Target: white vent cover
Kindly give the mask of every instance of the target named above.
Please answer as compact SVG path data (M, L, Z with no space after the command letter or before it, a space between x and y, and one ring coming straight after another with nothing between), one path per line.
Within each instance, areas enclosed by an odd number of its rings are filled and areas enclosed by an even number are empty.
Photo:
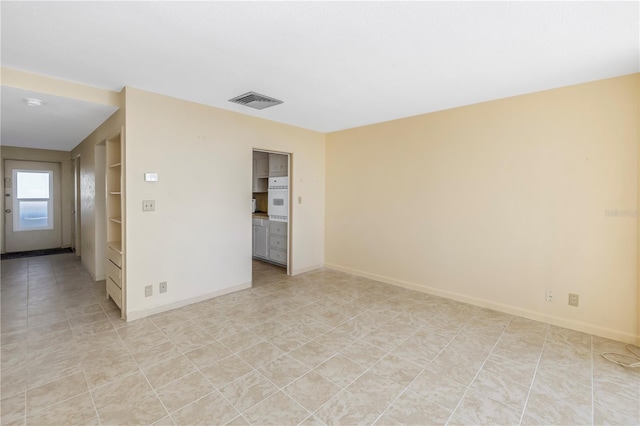
M247 92L247 93L240 95L229 100L231 102L250 107L256 109L260 110L283 103L283 101L273 98L254 92Z

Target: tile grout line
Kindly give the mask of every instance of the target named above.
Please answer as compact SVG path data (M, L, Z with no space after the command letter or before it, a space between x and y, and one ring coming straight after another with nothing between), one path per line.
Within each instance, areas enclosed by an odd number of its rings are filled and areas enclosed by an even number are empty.
M30 282L30 269L31 260L27 260L27 298L26 313L27 313L26 324L25 357L26 369L24 374L25 378L24 399L25 414L24 415L24 423L26 426L28 417L27 410L27 397L29 389L28 382L28 374L27 376L29 361L28 362L29 354L29 311L31 287ZM47 264L51 266L54 279L56 284L55 287L56 293L59 293L59 289L57 287L57 278L51 262L47 259ZM49 384L46 383L42 385Z
M256 368L245 360L239 355L240 352L250 348L264 342L268 343L274 346L284 353L283 355L261 366L262 367L272 363L285 356L288 356L310 369L303 374L303 375L288 383L285 387L290 385L306 375L310 372L314 370L314 368L292 356L290 354L292 351L314 340L309 338L309 341L302 344L287 352L274 345L269 340L265 339L258 335L259 334L253 333L262 339L262 341L244 348L238 350L234 352L229 356L236 356L252 368L252 371L241 376L237 378L225 385L226 386L237 381L246 376L254 372L265 378L269 382L279 390L267 396L267 397L250 407L241 412L238 410L245 421L246 419L243 414L260 404L277 393L281 392L305 410L309 415L304 418L301 423L307 419L314 416L314 412L312 412L305 407L300 404L296 399L291 397L288 393L284 391L284 387L281 387L275 383L270 379L263 374ZM218 340L218 342L228 349L231 350L228 346ZM288 313L301 309L305 306L298 308L290 310ZM332 328L327 331L319 335L319 336L329 332L334 329ZM285 333L287 330L276 335L270 337L276 337L281 334ZM282 325L284 325L277 320L277 318L272 319ZM235 409L235 406L222 394L229 402ZM285 325L288 329L292 330L294 329ZM315 301L308 304L315 304ZM251 331L250 329L246 329L244 330ZM278 316L286 315L286 313ZM301 333L304 337L308 337Z
M254 332L249 328L242 327L243 331L247 331L251 332L260 338L262 341L246 347L243 347L239 349L234 351L233 349L221 342L219 338L207 332L200 326L196 324L199 328L201 330L213 338L217 343L230 350L231 354L224 357L214 362L216 363L233 356L237 357L251 367L251 371L248 372L236 378L223 386L227 386L245 377L254 372L258 374L262 377L269 381L272 385L278 389L278 391L274 392L255 404L247 408L243 411L238 410L232 402L205 376L197 365L183 353L181 354L190 361L194 368L213 386L214 390L208 393L204 396L186 405L179 410L181 410L210 394L216 391L240 414L231 420L231 421L241 416L245 421L246 419L243 414L263 402L277 393L282 391L284 394L309 413L309 411L297 401L289 396L283 389L261 373L257 368L250 364L239 355L239 353L245 350L257 345L261 343L268 343L276 347L266 339L263 338ZM283 357L288 355L291 351L285 352L279 348L283 353L283 355L263 365L267 365ZM208 345L203 345L198 348L194 348L193 351L206 346ZM171 341L170 337L162 330L161 330L167 337ZM313 415L311 414L305 418L305 420ZM191 319L188 320L195 324L195 322ZM224 338L233 336L234 333ZM228 317L227 320L231 320ZM237 303L239 304L243 302ZM285 330L283 333L287 331ZM289 327L286 328L290 329Z
M326 423L317 416L318 411L324 407L328 403L337 395L341 392L346 391L348 387L369 371L370 371L371 367L366 367L356 362L341 354L341 351L361 340L360 337L354 338L345 333L343 333L351 338L352 342L344 348L343 348L315 366L312 366L290 355L295 360L299 362L309 369L304 375L294 380L286 386L289 386L308 374L312 371L331 383L332 384L339 387L340 389L337 393L331 396L328 400L323 402L319 407L311 412L312 413L299 424L301 424L308 419L315 417ZM347 385L343 386L324 376L316 370L316 368L334 358L339 355L340 355L357 365L366 369L362 373L357 376ZM338 331L338 327L356 318L356 317L369 310L368 308L366 310L348 318L335 326L323 322L303 313L301 313L314 321L324 325L332 327L326 331L319 334L302 345L300 345L287 353L288 354L294 350L311 342L319 343L314 339L334 331ZM331 310L322 305L318 304L317 299L310 304L318 305L321 308ZM293 311L298 311L306 306L295 309ZM376 327L370 332L380 328ZM397 316L396 314L389 321Z
M83 373L89 389L89 394L92 400L97 417L99 425L102 425L102 420L100 419L100 415L97 409L97 405L93 396L93 390L98 389L111 383L115 382L115 380L110 382L104 383L103 385L97 386L92 389L89 387L89 383L87 379L84 364L82 367ZM100 302L100 299L94 294L94 296L98 302L98 305L103 313L106 315L107 319L111 325L125 347L124 342L119 334L116 329L109 315L106 311L104 307ZM120 378L129 377L126 375ZM107 301L109 298L107 295ZM98 334L97 332L93 335Z
M182 351L176 347L180 352L182 356L186 358L200 375L213 387L213 390L207 393L201 397L189 403L182 407L171 412L165 407L169 418L175 423L174 419L172 415L174 413L182 410L189 406L194 404L209 395L217 391L223 398L226 401L239 413L238 416L234 416L228 423L237 418L240 417L244 418L241 413L221 391L205 376L197 365ZM168 334L155 323L152 318L150 318L151 322L160 330L171 343L175 346L175 343L171 339ZM230 350L227 346L223 344L215 337L205 331L201 327L196 324L196 326L206 334L212 337L216 343L218 343ZM235 355L232 351L231 355L228 355L215 362L218 362ZM150 386L155 390L148 380L145 374L140 367L141 372L147 380ZM191 351L194 351L207 346L208 345L203 345L195 348ZM193 373L189 373L171 382L172 383ZM195 323L190 317L188 321ZM164 407L164 405L156 393L156 395ZM247 374L240 376L243 377L250 373L245 373ZM161 362L153 365L158 365L162 363ZM254 367L247 363L249 365L253 368Z
M542 357L547 340L551 332L551 328L547 326L547 332L545 333L545 337L542 346L536 365L529 389L529 390L525 399L525 403L522 410L520 421L519 423L522 424L529 400L531 393L533 389Z
M275 392L242 412L241 415L244 419L243 413L244 413L253 408L272 396L279 391L281 391L299 405L306 411L312 413L304 419L311 417L313 417L317 411L325 405L329 401L325 401L319 408L312 412L306 409L306 407L301 406L299 402L292 398L285 392L284 393L284 388L282 388L273 382L268 378L261 373L258 369L247 363L252 368L252 372L256 372L258 374L266 379L279 390ZM361 314L371 309L366 309L366 310L348 318L346 320L335 326L334 326L326 331L319 334L305 343L295 348L288 352L284 352L283 356L288 355L286 356L291 356L289 353L301 346L312 341L315 341L316 338L323 335L335 330L341 325L355 318ZM260 336L255 334L262 339L262 342L259 342L253 345L251 345L245 348L241 348L236 351L234 351L226 345L224 343L220 342L218 338L212 335L211 335L217 342L221 344L228 349L231 349L232 353L226 357L222 358L225 359L231 356L237 356L241 359L246 363L246 361L241 357L238 354L243 351L264 342L269 343L273 345L268 339L265 339ZM314 369L318 366L313 367L301 361L294 357L294 359L304 365L309 369L304 375L289 383L286 385L288 386L308 374L312 371L329 381L331 383L339 387L342 391L346 390L346 387L343 387L337 384L323 376ZM292 309L287 313L293 312L297 312L304 307L312 304L316 305L321 308L326 309L324 306L317 303L317 300L316 300L304 306ZM369 367L365 367L364 371L347 385L347 387L350 385L367 372L370 371L373 366ZM401 314L399 313L393 316L385 321L379 326L370 331L371 332L379 328L383 325L389 322ZM314 321L324 325L331 326L331 325L318 320L312 317L308 316L307 317ZM237 378L231 382L225 385L226 386L246 376L251 373L251 371ZM326 360L319 365L326 362L336 356L340 354L340 350ZM403 342L407 340L416 333L417 333L420 328L415 331L409 336L403 340ZM243 327L243 329L247 331L251 331L251 328L255 328L257 326L252 326L254 327L248 328ZM395 348L387 352L381 359L390 354ZM202 373L199 368L194 363L194 366L198 372ZM351 344L355 343L357 341L361 341L360 338L356 338ZM277 359L265 364L263 365L267 365L272 362L275 362ZM240 302L232 305L237 305L243 302ZM465 327L463 327L456 335L461 331ZM277 319L274 319L274 321L278 322ZM357 365L363 366L356 362ZM165 334L164 330L160 330ZM198 326L203 331L202 327ZM192 404L193 403L187 404L187 406ZM278 359L283 357L281 355ZM332 396L329 400L330 400L334 397ZM171 340L168 335L166 336ZM374 364L375 366L379 361ZM157 326L154 321L155 326ZM205 331L205 333L210 334ZM364 343L368 343L363 341L362 341ZM221 361L222 359L218 361L217 362ZM215 386L213 387L218 389ZM289 329L291 328L287 326ZM196 350L197 348L193 349ZM286 314L281 315L287 315ZM194 362L190 360L193 363ZM207 345L202 345L205 346ZM349 346L351 345L346 345Z
M466 326L460 329L447 343L432 359L429 363L427 363L410 383L404 387L404 388L390 403L385 406L385 408L372 423L373 424L379 420L397 400L409 387L422 374L438 355L444 351L450 344L462 331ZM420 331L425 326L419 326L418 329L393 349L389 351L379 360L370 367L369 367L360 375L350 383L347 387L354 383L360 377L368 372L384 358L389 355L398 347ZM383 325L396 318L400 313L382 324ZM366 342L357 337L356 341ZM416 365L410 361L404 360L414 365ZM381 327L376 327L373 331L378 329ZM356 361L351 361L359 365ZM358 396L353 395L358 399ZM346 390L345 386L344 390Z
M83 376L85 380L85 384L87 385L87 389L89 396L91 399L95 414L99 425L103 424L102 423L98 410L90 388L89 389L89 384L84 366L82 363L81 359L79 359ZM76 345L76 352L78 352L77 343L75 339L75 335L72 328L67 316L67 321L69 321L69 325L72 335L74 341L74 345ZM69 400L78 396L76 395L72 397L65 400L65 401ZM56 285L58 280L58 278L56 275ZM103 310L102 306L98 304L102 310ZM49 407L54 405L52 403ZM65 316L66 314L66 309L65 310ZM55 271L54 274L55 277ZM96 299L97 301L97 296ZM77 373L72 373L75 374Z
M98 412L96 403L91 390L89 387L88 382L86 375L86 371L85 373L84 368L83 366L82 371L83 375L85 379L85 381L87 385L89 395L91 399L96 416L98 420L98 424L102 426L102 421L101 421L99 412Z
M27 313L26 326L25 351L25 361L27 364L25 368L24 377L25 382L24 389L24 425L27 426L27 395L28 379L27 374L28 364L29 344L28 340L29 332L29 301L30 297L29 270L30 270L29 265L30 261L28 259L27 264L27 304L26 309Z
M433 361L437 356L437 354L426 366L422 368L419 374L407 385L405 387L390 403L386 405L384 409L372 423L373 425L386 414L391 406L408 390L410 390L409 388L417 379L421 375L425 372L427 368ZM451 341L444 346L447 347ZM438 354L442 352L441 350ZM392 416L391 418L395 420Z
M159 397L155 388L151 384L146 375L143 371L138 362L133 355L130 350L126 343L118 331L114 328L115 330L121 340L124 347L128 354L134 362L138 370L138 371L130 374L133 375L140 372L156 397L164 409L167 414L167 416L163 416L158 419L154 420L154 424L157 421L169 416L170 416L169 411L162 400ZM109 383L113 383L125 377L129 377L127 375L114 380ZM114 327L110 317L108 318L111 323Z
M228 358L232 356L236 356L240 358L244 362L252 368L253 370L237 378L225 385L226 386L254 372L258 374L262 377L269 381L272 385L279 390L267 396L267 397L257 403L246 409L242 412L236 409L245 420L246 420L243 414L244 413L258 405L274 395L278 392L283 392L287 397L291 399L308 413L311 413L301 421L303 422L307 419L314 416L317 410L313 411L314 412L309 411L306 407L302 406L298 401L291 397L288 393L284 391L284 387L281 387L274 383L272 380L265 376L256 368L252 365L246 362L239 354L241 352L252 347L264 342L274 345L267 339L265 339L261 336L253 332L255 334L262 339L262 341L244 348L241 348L235 351L223 343L215 336L211 335L215 340L226 348L232 351L231 355L229 355L216 362L218 362L224 359ZM264 364L262 367L267 365L285 356L291 356L290 353L294 350L314 340L318 337L330 332L334 330L345 322L346 322L356 317L355 316L349 318L346 320L322 333L306 342L296 347L290 351L286 352L283 351L279 348L277 348L283 352L283 355L274 360ZM315 367L310 366L310 365L303 362L294 357L292 358L296 360L309 369L303 376L299 377L291 382L292 383L287 383L287 387L288 386L313 371L317 374L319 373L315 371ZM346 389L326 378L320 374L321 377L333 384L341 388L341 391ZM297 312L305 306L293 309L292 309L287 313L293 312ZM198 372L204 376L197 365L196 365L190 360ZM330 326L329 324L323 323L319 321L314 318L308 317L318 323ZM323 363L334 357L339 354L339 350L336 354L334 354L326 360ZM320 307L324 308L323 306L318 304L315 301L308 304L304 306L311 304L315 304ZM251 328L255 328L257 325L250 328L245 328L243 327L244 330L252 332ZM235 408L235 406L221 393L224 398ZM271 337L276 337L281 334L287 331L283 331L283 332ZM277 319L274 319L274 321L282 325ZM370 369L366 369L358 378L363 374ZM209 381L212 386L217 390L217 387L215 386ZM286 325L287 329L293 329L287 326ZM322 404L320 408L328 401ZM187 404L187 406L192 404L193 403ZM352 381L353 383L357 378ZM308 337L306 336L303 334L304 337ZM170 339L168 335L166 336ZM203 331L203 329L199 326Z
M472 380L470 382L465 391L456 405L456 407L452 410L450 415L447 421L447 425L451 421L456 412L459 407L475 381L493 352L504 335L507 329L509 324L511 323L512 319L511 319L498 338L487 355L482 364L478 369ZM467 324L463 329L469 325Z

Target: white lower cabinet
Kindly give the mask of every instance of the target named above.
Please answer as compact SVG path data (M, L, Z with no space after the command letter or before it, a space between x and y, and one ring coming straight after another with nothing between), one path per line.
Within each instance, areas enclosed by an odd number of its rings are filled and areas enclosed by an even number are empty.
M287 253L287 222L270 221L266 219L252 218L252 253L254 257L268 260L268 261L282 265L287 265L288 258Z
M252 223L253 223L252 229L253 231L253 251L252 249L253 256L268 259L269 241L269 220L265 219L258 219L254 218Z
M286 265L287 261L287 253L286 251L277 249L270 247L269 250L269 260L278 263L285 265Z
M281 222L271 221L269 224L269 260L283 265L287 264L287 222Z

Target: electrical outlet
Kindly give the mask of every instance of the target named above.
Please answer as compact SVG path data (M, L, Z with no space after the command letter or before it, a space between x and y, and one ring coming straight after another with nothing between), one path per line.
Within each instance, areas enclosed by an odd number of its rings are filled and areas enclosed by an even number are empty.
M553 302L554 297L553 292L552 290L548 289L546 289L546 302Z
M579 295L570 293L568 297L568 304L571 306L579 307Z
M167 282L161 282L159 285L159 293L163 293L167 292Z
M153 289L152 285L148 285L146 286L145 287L145 297L149 297L152 296Z
M143 200L142 205L142 211L155 211L155 200Z

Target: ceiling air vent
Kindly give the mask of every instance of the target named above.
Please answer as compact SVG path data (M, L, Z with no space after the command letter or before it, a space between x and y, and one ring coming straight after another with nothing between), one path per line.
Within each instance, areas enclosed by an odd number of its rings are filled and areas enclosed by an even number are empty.
M228 101L256 109L260 110L283 103L283 101L273 98L254 92L249 92L233 98Z

